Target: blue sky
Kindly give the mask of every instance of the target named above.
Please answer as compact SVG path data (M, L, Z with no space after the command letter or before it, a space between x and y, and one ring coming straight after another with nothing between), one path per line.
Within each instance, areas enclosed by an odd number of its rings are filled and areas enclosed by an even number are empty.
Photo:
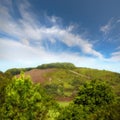
M4 71L10 68L14 68L29 67L34 67L41 64L45 63L58 62L71 62L80 67L87 67L92 68L103 69L118 72L120 72L120 12L120 0L0 0L0 70Z

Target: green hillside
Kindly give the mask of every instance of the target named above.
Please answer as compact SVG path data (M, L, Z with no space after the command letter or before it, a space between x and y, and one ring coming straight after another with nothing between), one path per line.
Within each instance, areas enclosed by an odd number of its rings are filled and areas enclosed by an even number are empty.
M5 73L9 73L13 75L19 74L22 70L23 71L28 75L32 76L34 73L31 71L36 70L35 72L38 70L38 73L37 72L36 77L38 76L37 74L40 76L41 72L42 72L42 77L44 78L41 78L45 81L43 85L46 90L48 94L50 94L59 99L65 97L67 101L67 98L73 99L76 94L80 86L84 84L85 82L93 80L99 80L108 83L113 89L118 96L120 96L120 74L118 73L113 72L104 70L100 70L87 68L80 68L76 67L71 63L49 63L51 64L46 64L40 65L34 68L21 68L19 69L15 68L7 70ZM47 71L49 68L49 72ZM34 78L33 76L33 80L34 82ZM40 82L39 80L36 81ZM43 72L41 71L43 71L44 69L44 72Z
M99 80L108 83L113 89L118 96L120 96L120 75L119 73L109 72L111 71L100 70L85 68L77 68L73 69L56 69L52 72L46 73L44 74L45 78L47 81L44 85L44 86L48 92L48 93L53 94L57 96L71 97L75 97L74 96L78 90L80 86L84 84L86 82L92 80Z

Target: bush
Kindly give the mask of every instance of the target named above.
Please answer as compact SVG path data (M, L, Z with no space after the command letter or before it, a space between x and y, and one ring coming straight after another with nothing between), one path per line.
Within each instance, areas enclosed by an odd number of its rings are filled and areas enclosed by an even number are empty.
M72 103L70 105L64 108L62 108L62 111L61 109L60 114L57 118L57 120L87 120L87 110L88 112L87 108L85 111L85 108L81 105L79 106Z

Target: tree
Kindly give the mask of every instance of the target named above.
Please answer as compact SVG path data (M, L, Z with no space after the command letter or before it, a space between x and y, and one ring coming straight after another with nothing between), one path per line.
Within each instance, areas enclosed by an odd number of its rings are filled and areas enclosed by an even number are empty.
M73 101L69 106L62 110L60 114L57 119L60 120L68 120L66 119L75 120L115 120L113 119L119 120L116 118L119 118L119 111L120 111L119 107L115 107L119 104L114 104L115 98L114 93L112 91L111 87L105 83L100 81L93 80L93 81L86 83L81 87L80 87L79 91L77 95ZM115 111L116 113L116 114L114 113ZM115 109L112 109L113 108Z
M35 119L40 120L45 118L47 114L51 103L50 104L51 100L50 97L47 96L39 84L33 84L29 77L24 77L24 76L22 73L21 76L18 78L15 77L10 84L7 85L5 89L5 100L1 107L0 111L0 115L1 119L10 120L10 119L15 120L19 119L20 120L31 120Z
M98 109L93 113L89 115L89 119L94 120L120 120L120 102L119 101L117 102L113 103L115 104L110 104L106 106L102 107Z
M81 87L80 88L76 98L74 100L74 104L76 104L85 106L90 107L91 111L95 110L98 107L104 106L110 104L114 102L114 99L115 97L110 86L103 82L95 80L92 81L87 83L86 83Z

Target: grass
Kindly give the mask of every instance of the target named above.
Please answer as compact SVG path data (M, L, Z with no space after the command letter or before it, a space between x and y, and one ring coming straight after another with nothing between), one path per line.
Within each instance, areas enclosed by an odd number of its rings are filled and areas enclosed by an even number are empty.
M46 80L46 83L44 84L49 84L51 88L51 91L53 91L53 96L54 95L54 91L56 91L56 94L59 98L60 96L63 97L69 97L74 94L74 90L76 94L80 86L82 85L86 82L92 80L100 80L108 83L113 89L115 93L119 96L120 96L120 91L119 93L120 89L119 90L120 86L120 75L119 73L109 72L111 71L99 70L87 68L76 68L71 71L73 71L77 73L78 73L78 75L73 73L71 73L69 69L56 69L58 68L54 69L54 71L46 73L45 74L45 78L47 79L51 78L51 82L50 82ZM90 78L88 79L85 77L83 76L86 76ZM55 86L56 89L53 88ZM52 92L50 93L51 95L52 93ZM47 91L47 89L45 90ZM48 92L49 94L49 90ZM54 83L54 86L53 85Z
M63 101L58 101L58 103L60 106L61 107L65 107L69 105L70 103L71 102Z

